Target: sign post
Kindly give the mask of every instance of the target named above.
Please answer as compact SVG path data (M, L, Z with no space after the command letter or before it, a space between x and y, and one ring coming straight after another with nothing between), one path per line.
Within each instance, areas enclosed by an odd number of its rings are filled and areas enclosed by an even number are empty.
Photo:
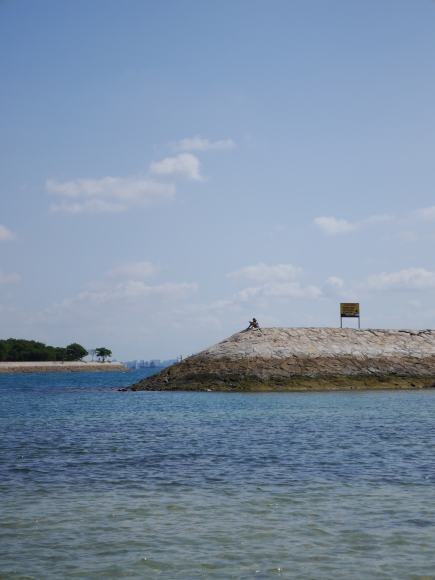
M342 318L358 318L358 328L360 328L360 312L359 303L340 303L340 328L342 328Z

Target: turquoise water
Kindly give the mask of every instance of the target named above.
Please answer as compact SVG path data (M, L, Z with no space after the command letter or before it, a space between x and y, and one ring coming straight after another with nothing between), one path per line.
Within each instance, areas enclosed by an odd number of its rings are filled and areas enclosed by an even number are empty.
M119 392L115 388L130 384L141 376L141 370L133 373L86 373L0 376L0 578L290 578L294 579L369 578L414 579L435 578L435 391L250 394Z

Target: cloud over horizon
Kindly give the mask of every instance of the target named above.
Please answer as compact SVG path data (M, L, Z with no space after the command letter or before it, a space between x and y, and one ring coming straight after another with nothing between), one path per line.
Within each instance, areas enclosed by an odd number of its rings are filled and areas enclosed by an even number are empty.
M364 286L367 290L376 292L393 291L422 291L435 289L435 272L429 271L423 268L411 268L389 273L383 272L381 274L369 276Z
M3 225L0 224L0 242L5 241L12 241L16 240L16 235Z
M203 181L203 177L201 176L199 171L200 167L199 159L195 156L189 153L184 153L174 157L168 157L160 161L154 161L150 163L150 172L159 176L180 176L192 181Z
M18 274L14 272L14 273L7 274L0 270L0 285L2 285L17 282L21 280L21 276Z
M110 278L121 278L133 280L140 280L152 278L156 275L160 268L148 261L143 261L141 262L126 262L108 270L105 274L105 277Z
M325 296L333 298L340 298L348 300L358 300L357 296L376 293L387 292L406 292L413 291L417 292L430 291L435 289L435 272L426 270L425 268L409 268L393 272L383 272L379 274L370 274L365 280L358 282L355 281L347 284L340 278L333 276L329 277L322 286L322 290Z
M101 179L79 179L62 183L52 179L46 180L46 189L48 193L61 196L65 199L60 204L52 204L50 208L51 212L65 211L70 213L93 212L109 212L116 213L124 211L134 206L148 206L157 202L171 199L175 195L176 189L174 183L164 183L146 178L119 178L107 176ZM71 204L71 200L77 200Z
M303 275L303 269L289 264L281 264L269 266L261 262L252 266L247 266L226 275L234 281L250 281L259 283L259 286L248 287L241 290L234 294L231 300L233 302L245 302L255 299L278 298L282 299L289 298L297 298L316 299L322 297L322 291L316 285L310 285L305 287L301 287L300 283L294 280Z
M325 235L337 235L344 234L356 231L360 229L365 225L374 225L380 223L394 221L396 217L385 214L383 215L374 215L360 221L351 223L344 219L337 219L331 216L323 216L314 219L314 223Z
M290 264L280 264L273 266L268 266L261 262L256 265L248 266L228 274L226 276L235 280L239 279L254 280L252 281L266 282L284 280L292 280L302 275L303 270Z
M199 135L194 136L196 137L183 139L178 142L172 142L168 145L175 151L208 151L212 150L217 151L228 150L234 148L235 144L232 139L220 140L212 142L207 138L203 138Z
M328 217L324 216L313 219L315 224L324 234L330 235L335 235L347 233L357 230L358 226L347 221L343 219L337 219L333 217Z
M183 139L178 142L172 142L168 144L174 151L182 151L178 155L150 162L146 177L136 176L124 178L108 176L99 179L93 178L80 178L67 181L62 181L52 178L46 180L45 187L48 194L61 196L62 200L58 203L51 204L50 213L63 212L75 214L84 213L121 213L134 206L146 206L172 198L176 192L176 183L160 180L159 178L183 179L200 182L207 181L200 173L200 159L187 151L218 151L231 149L236 146L232 139L222 140L213 142L196 134L196 137ZM0 241L8 239L14 239L14 235L0 224Z
M412 212L412 216L415 220L420 221L434 221L435 219L435 206L431 206L429 207L420 209Z

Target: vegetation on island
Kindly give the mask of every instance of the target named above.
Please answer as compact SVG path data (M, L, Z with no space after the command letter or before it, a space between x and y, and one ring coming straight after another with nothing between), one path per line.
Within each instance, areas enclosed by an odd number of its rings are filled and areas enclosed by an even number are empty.
M92 361L94 361L94 356L97 356L100 361L105 362L106 357L107 358L112 357L112 351L104 347L99 347L101 348L94 348L88 349L88 355L92 356Z
M105 361L105 359L112 356L112 352L109 349L102 347L99 348L95 349L95 352L96 356L100 358L104 363Z
M59 361L78 361L89 354L84 347L77 343L73 343L65 347L58 347L48 346L44 343L31 340L17 339L10 338L6 340L0 340L0 361L13 362Z

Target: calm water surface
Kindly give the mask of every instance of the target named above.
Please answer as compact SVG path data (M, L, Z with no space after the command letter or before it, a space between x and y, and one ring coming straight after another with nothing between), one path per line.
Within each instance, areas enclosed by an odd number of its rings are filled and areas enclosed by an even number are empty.
M346 579L350 578L435 579L435 391L274 394L176 393L125 393L115 390L140 378L141 370L134 373L86 373L0 376L0 578L238 578Z

